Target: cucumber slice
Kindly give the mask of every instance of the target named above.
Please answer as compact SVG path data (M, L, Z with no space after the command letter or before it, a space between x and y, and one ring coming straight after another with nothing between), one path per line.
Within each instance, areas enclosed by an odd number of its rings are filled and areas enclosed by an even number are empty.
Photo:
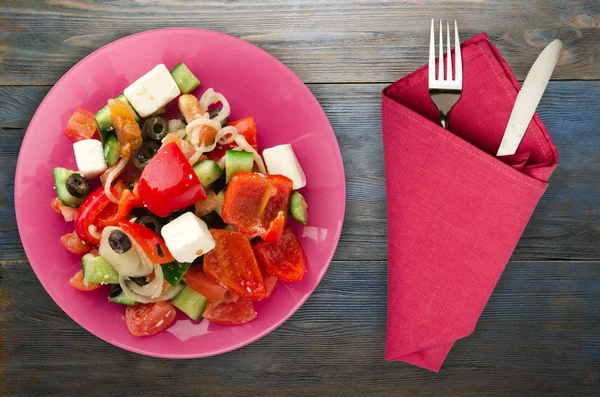
M291 196L290 201L290 212L292 217L305 226L307 224L308 214L307 209L308 211L308 205L304 197L298 191L294 191Z
M176 286L180 281L187 270L191 264L189 263L182 263L176 261L163 265L162 264L163 275L165 280L169 282L172 286Z
M175 81L179 88L183 94L188 94L200 86L201 83L198 79L189 69L183 62L181 62L175 66L171 72L171 75Z
M214 182L222 175L223 171L215 161L209 160L204 160L193 166L193 168L200 181L204 187L208 187Z
M94 256L91 254L85 254L82 259L82 265L84 276L84 283L119 284L119 275L109 263L101 256Z
M253 153L234 150L227 150L226 153L225 165L226 173L226 182L228 183L235 174L242 172L251 172L254 164L254 158Z
M108 299L109 301L115 303L129 306L133 306L137 303L131 299L124 293L119 285L114 285L111 290L111 292Z
M114 136L116 132L112 124L111 114L107 104L94 115L99 132L102 142L107 142L107 140L110 136ZM124 94L121 94L115 98L120 100L129 106L133 113L135 119L138 124L141 124L141 119Z
M114 135L110 135L105 142L104 147L104 155L106 160L109 167L117 163L120 157L121 146L117 139Z
M225 190L222 190L218 193L217 198L219 201L217 206L214 211L220 216L222 217L221 212L222 212L222 208L225 192Z
M98 127L99 132L102 142L106 142L109 136L112 136L116 133L112 124L111 114L109 109L107 105L106 105L98 111L94 116Z
M79 207L84 198L77 198L71 195L67 190L66 186L66 182L69 176L75 173L75 171L72 171L65 168L58 167L53 169L53 173L55 188L58 197L64 205L66 205L75 208Z
M207 303L208 299L185 284L183 289L170 301L173 305L189 316L192 320L197 321L201 318Z

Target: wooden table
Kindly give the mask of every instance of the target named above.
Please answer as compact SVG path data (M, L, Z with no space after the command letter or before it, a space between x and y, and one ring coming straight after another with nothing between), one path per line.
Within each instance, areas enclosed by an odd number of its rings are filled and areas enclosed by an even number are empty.
M241 396L530 395L591 396L600 392L600 1L476 1L434 2L416 1L318 0L199 1L34 1L4 0L0 2L0 282L0 395L15 396L85 395L158 396L208 395ZM336 132L344 158L347 180L347 211L343 234L332 265L316 292L294 316L274 332L247 347L216 357L194 360L163 360L137 355L115 347L91 335L66 316L42 289L27 261L17 232L13 201L14 172L21 141L33 113L48 90L70 67L94 50L114 40L133 33L168 26L189 26L221 31L249 41L276 56L303 79L324 108ZM386 310L386 214L380 119L380 89L426 62L430 18L458 18L463 40L486 30L521 81L542 47L557 36L565 42L564 52L538 111L559 149L561 163L472 335L456 343L439 375L406 364L383 362Z

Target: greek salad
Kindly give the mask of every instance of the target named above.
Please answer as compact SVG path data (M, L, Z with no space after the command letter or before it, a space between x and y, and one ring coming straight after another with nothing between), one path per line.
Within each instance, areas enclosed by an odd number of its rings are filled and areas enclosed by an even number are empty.
M307 223L307 203L299 190L306 185L306 177L290 145L280 145L258 152L256 123L253 117L230 121L230 105L222 94L209 87L198 99L193 93L200 87L200 81L183 62L170 71L164 64L159 64L96 112L77 107L64 129L65 135L72 140L77 169L53 168L54 186L57 197L51 201L52 209L74 225L74 231L61 237L61 242L68 251L82 256L82 268L68 282L81 292L105 288L108 301L126 306L126 325L134 336L147 336L161 332L173 324L178 309L195 321L205 320L228 325L242 324L257 318L253 302L269 297L278 281L295 282L302 280L306 272L306 259L302 246L287 223L290 216L302 224ZM175 101L180 117L165 119L165 108Z

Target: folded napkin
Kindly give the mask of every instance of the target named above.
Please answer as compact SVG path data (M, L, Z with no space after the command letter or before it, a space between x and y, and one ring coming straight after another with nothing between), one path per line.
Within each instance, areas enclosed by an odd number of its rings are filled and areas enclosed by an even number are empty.
M486 33L482 33L462 44L463 70L463 91L461 99L450 113L449 132L438 125L438 110L429 97L426 65L384 89L382 107L382 120L387 192L389 276L387 337L385 359L403 361L437 372L455 341L471 333L539 200L547 187L547 182L558 161L557 151L539 117L535 115L516 154L498 159L494 155L499 146L520 86L506 62L488 39Z

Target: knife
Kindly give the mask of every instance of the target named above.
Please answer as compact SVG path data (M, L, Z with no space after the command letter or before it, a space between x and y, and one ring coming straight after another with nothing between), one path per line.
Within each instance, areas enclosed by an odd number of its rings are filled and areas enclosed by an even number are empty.
M559 58L563 43L559 39L555 39L542 51L534 63L529 72L518 95L514 105L498 151L497 156L511 155L516 153L518 147L525 133L548 83Z

